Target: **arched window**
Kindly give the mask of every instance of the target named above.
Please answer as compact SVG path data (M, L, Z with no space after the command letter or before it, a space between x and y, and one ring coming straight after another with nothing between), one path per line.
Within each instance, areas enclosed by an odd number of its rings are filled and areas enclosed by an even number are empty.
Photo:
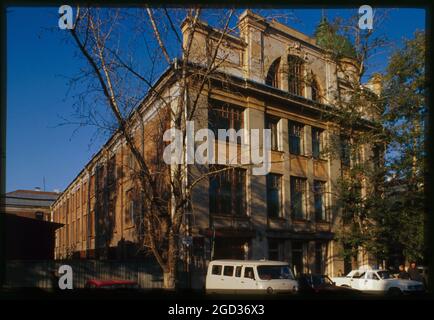
M280 62L280 58L277 58L271 65L268 71L266 79L266 84L270 86L272 86L278 88L280 87L279 74Z
M317 81L315 80L317 79L313 79L311 83L311 100L315 101L316 102L321 102L321 94L319 86Z
M299 57L290 55L289 57L288 55L288 89L289 93L300 96L303 96L303 60Z

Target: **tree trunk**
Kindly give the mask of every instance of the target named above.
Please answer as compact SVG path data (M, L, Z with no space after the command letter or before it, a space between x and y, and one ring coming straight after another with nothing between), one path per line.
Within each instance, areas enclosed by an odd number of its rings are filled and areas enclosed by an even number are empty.
M174 290L176 281L175 282L176 276L174 270L170 270L172 271L164 272L163 275L163 287L166 289Z
M166 267L163 273L163 285L165 289L176 290L177 270L177 254L178 245L177 240L174 236L173 232L169 232L168 243L168 256L167 260Z

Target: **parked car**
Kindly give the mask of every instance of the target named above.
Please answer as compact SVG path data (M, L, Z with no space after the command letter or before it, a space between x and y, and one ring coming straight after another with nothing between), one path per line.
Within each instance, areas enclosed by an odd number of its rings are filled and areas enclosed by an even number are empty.
M99 280L93 279L87 281L85 287L88 289L138 289L139 287L138 283L134 281L126 280Z
M340 295L340 294L344 295L348 294L353 295L357 295L362 293L358 290L347 287L341 286L337 286L327 275L315 274L301 274L298 278L299 288L299 292L303 294L327 294L331 295L335 294Z
M214 260L209 263L206 279L206 293L266 293L270 294L275 293L294 293L298 291L298 284L294 277L290 267L286 262L262 260Z
M428 267L424 266L418 266L417 268L422 276L422 279L423 277L425 288L428 284Z
M374 269L372 270L354 270L344 277L333 277L332 280L338 286L348 287L370 293L385 293L391 295L397 295L413 293L420 293L426 291L423 283L415 281L393 278L388 270Z

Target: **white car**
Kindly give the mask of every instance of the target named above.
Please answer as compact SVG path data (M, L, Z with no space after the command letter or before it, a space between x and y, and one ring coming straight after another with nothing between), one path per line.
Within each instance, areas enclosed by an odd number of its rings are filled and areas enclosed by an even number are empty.
M370 293L385 293L391 295L399 295L403 294L424 292L425 290L424 284L416 281L393 278L387 270L375 269L371 270L354 270L344 277L335 277L331 279L338 286L348 287Z
M240 294L249 293L294 293L298 291L298 283L294 278L293 274L290 267L286 262L262 260L214 260L209 263L206 279L206 293L236 293Z

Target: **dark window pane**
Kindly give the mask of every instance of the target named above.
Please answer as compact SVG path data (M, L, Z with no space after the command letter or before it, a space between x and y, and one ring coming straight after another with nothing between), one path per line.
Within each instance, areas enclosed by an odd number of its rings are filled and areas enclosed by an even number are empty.
M267 209L269 217L278 217L280 212L281 202L281 176L274 174L267 174Z
M301 58L293 56L289 56L288 59L288 91L291 93L295 95L302 96L303 94L303 88L302 67L303 61Z
M246 278L255 279L254 272L252 267L246 267L245 270L244 274L244 278Z
M323 262L324 258L323 253L323 243L321 242L316 242L315 245L315 272L318 274L322 274L324 273Z
M226 104L219 102L212 101L210 104L210 108L208 112L209 125L209 129L213 131L216 138L218 138L218 129L223 129L227 130L230 129L234 129L237 131L243 128L243 112L242 108Z
M231 276L231 277L233 276L234 268L233 266L224 266L224 270L223 272L224 276Z
M293 122L289 122L289 149L290 153L294 154L299 155L302 153L302 147L303 129L303 125L298 123Z
M234 206L236 210L235 214L241 216L239 215L244 215L246 214L245 209L245 200L246 202L245 193L246 195L245 188L245 170L239 169L235 169L233 172L235 180L232 184L232 193L235 193L235 201Z
M291 245L292 245L292 265L296 274L297 275L298 275L303 272L303 243L298 241L294 241Z
M318 84L316 80L313 80L311 84L311 99L316 102L320 102L320 92Z
M324 221L326 217L325 218L324 201L324 192L325 186L324 182L320 181L314 181L314 199L315 217L316 221Z
M246 215L245 204L246 199L245 182L245 170L236 168L220 172L215 175L210 177L209 191L210 203L210 214L236 215ZM215 166L212 171L223 169L225 167L219 166Z
M266 129L270 129L271 131L271 150L273 150L277 151L278 149L278 119L270 117L266 117L266 121L265 125Z
M221 265L214 265L212 268L212 274L215 275L221 275L222 267Z
M300 219L304 218L304 205L303 201L305 197L305 186L306 180L302 178L292 177L291 178L290 182L291 202L291 207L292 217Z
M322 130L317 128L312 128L312 156L317 159L320 158L321 146L321 140Z
M117 157L113 156L109 159L108 164L107 171L108 177L107 176L108 183L109 185L115 182L116 180L116 158Z
M241 272L242 268L241 266L237 266L235 272L235 277L241 277Z
M340 137L341 149L341 161L343 165L349 166L350 164L350 150L349 141L348 137L342 136Z
M280 58L279 58L275 60L270 67L266 78L266 84L273 87L278 88L280 87L279 80L279 72L280 62Z
M273 239L269 239L269 243L268 241L269 247L269 260L279 260L279 244L277 240Z

